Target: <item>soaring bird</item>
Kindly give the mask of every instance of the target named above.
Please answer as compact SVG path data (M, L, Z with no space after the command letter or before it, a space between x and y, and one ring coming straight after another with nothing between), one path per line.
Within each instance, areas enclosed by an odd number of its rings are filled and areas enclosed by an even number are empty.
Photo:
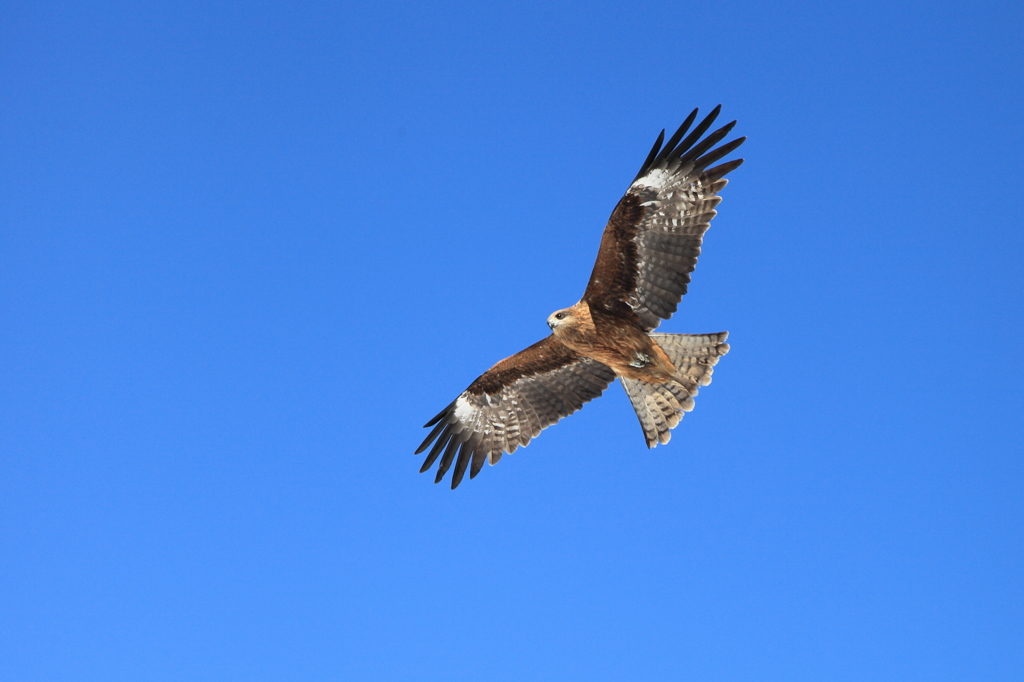
M526 445L543 430L600 395L617 376L622 383L638 417L648 448L669 442L672 430L693 407L698 387L710 384L713 365L728 352L727 332L696 335L653 333L660 323L674 313L687 288L701 251L702 241L721 199L718 195L728 182L724 176L742 165L741 158L710 167L744 143L745 136L716 147L734 127L735 120L703 138L721 111L718 105L688 134L698 112L695 108L663 147L665 131L661 132L633 182L615 208L605 228L592 274L580 301L547 317L551 335L492 366L424 427L434 427L415 453L420 454L433 443L420 471L425 472L441 457L434 483L440 482L454 461L451 489L460 485L468 466L473 479L486 461L493 466L503 455Z

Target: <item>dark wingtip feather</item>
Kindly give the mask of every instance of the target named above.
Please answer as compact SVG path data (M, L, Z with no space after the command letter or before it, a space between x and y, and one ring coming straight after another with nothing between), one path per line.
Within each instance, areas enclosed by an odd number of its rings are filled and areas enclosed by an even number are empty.
M432 419L424 425L424 429L432 426L436 423L452 409L454 408L455 402L454 400L452 403L447 406L439 413Z
M686 152L707 130L713 123L719 114L722 106L718 105L711 111L685 139L678 145L677 150L680 156Z
M449 424L448 427L441 433L433 447L427 456L420 470L420 473L427 471L432 465L442 450L448 443L452 436Z
M475 478L482 468L484 463L486 460L486 454L482 449L473 453L472 464L470 470L470 479Z
M707 131L717 118L721 110L721 105L719 104L704 118L687 139L695 141ZM684 148L688 148L687 144Z
M440 431L446 426L446 422L439 422L424 440L414 453L416 455L421 454L435 438Z
M732 129L736 125L736 121L732 121L709 135L705 139L681 156L680 161L681 165L687 164L702 155L725 137Z
M707 126L709 126L716 120L722 109L722 105L719 104L714 107L706 118Z
M658 166L673 152L680 140L692 124L695 119L698 112L696 107L684 121L663 148L654 161L650 165L651 167Z
M665 130L663 129L660 133L636 177L634 178L634 182L645 174L649 169L652 162L658 154L665 136Z
M741 137L726 144L703 155L694 162L694 169L700 171L733 151L743 144L747 137Z
M471 452L466 443L463 443L459 451L454 470L451 483L451 489L453 490L461 483L470 460Z
M719 165L713 168L704 171L704 176L710 181L714 181L719 179L742 165L745 159L737 159Z
M453 459L457 449L461 443L457 435L452 437L441 459L435 479L435 484L441 481L451 465Z

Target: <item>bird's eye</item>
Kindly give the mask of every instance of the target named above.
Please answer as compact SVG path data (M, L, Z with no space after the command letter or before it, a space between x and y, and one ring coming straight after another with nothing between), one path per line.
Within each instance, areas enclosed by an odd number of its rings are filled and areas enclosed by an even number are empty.
M566 314L562 313L558 313L555 318L560 320L564 318Z

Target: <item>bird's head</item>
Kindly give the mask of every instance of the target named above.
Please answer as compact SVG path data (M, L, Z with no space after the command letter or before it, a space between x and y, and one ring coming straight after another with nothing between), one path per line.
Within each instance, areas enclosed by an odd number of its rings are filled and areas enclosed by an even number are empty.
M547 318L547 324L554 332L559 326L571 323L574 321L573 310L570 308L569 308L556 311Z

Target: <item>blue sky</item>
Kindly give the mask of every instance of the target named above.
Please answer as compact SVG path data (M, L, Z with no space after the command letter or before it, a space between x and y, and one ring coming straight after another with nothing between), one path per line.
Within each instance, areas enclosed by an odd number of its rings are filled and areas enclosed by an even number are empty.
M0 678L12 680L1006 680L1024 676L1024 465L1022 461L1022 154L1023 12L1019 3L712 3L424 3L0 3ZM582 295L605 220L661 130L718 103L748 141L710 232L689 293L663 332L731 332L732 349L668 446L649 451L620 386L453 492L418 473L421 426L488 366L546 335L545 317Z

